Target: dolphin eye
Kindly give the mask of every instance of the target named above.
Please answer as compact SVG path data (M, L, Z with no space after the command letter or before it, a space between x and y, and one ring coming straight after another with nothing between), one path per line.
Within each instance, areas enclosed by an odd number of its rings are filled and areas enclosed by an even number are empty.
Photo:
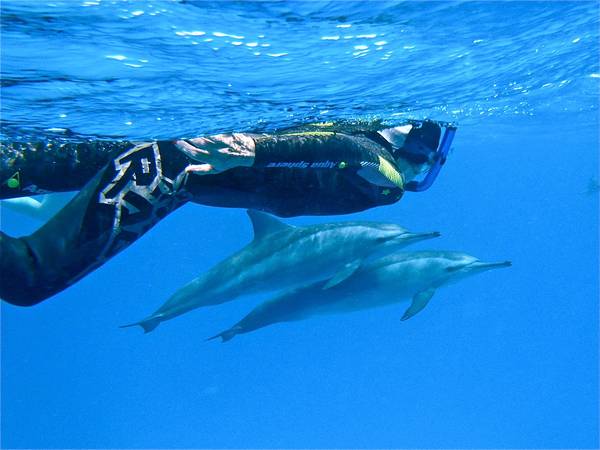
M449 267L445 269L448 272L455 272L460 270L463 266L462 265L460 266L455 266Z

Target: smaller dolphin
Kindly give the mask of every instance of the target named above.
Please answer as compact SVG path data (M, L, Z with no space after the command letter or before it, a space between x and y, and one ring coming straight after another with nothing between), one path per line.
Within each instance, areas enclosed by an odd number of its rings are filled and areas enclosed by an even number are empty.
M511 261L489 263L481 261L464 253L435 251L436 252L411 252L393 254L365 265L358 270L349 278L330 289L325 290L323 281L289 291L259 305L233 327L208 339L222 338L222 342L230 340L237 334L246 333L275 323L301 320L317 315L325 315L349 312L377 307L400 302L412 298L412 302L400 320L407 320L423 309L439 287L490 269L511 266Z
M148 333L161 323L198 307L219 304L232 300L239 296L294 287L319 280L325 280L322 289L328 289L343 281L358 269L365 259L377 252L389 252L418 241L439 236L438 232L412 233L397 225L372 222L342 222L300 227L288 225L267 214L252 210L247 210L254 229L254 241L180 289L152 315L143 320L123 327L139 325Z

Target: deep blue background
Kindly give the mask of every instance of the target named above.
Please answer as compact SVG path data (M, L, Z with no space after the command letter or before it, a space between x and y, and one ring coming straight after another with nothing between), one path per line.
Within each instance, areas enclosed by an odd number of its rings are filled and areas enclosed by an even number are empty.
M590 179L598 176L598 2L426 3L311 3L87 2L2 2L2 138L9 139L50 133L47 129L68 128L79 134L139 138L189 136L223 131L273 128L313 119L380 117L391 122L407 117L428 117L459 122L455 149L434 187L422 194L407 194L400 204L342 218L296 218L288 222L298 224L350 219L394 221L414 230L440 230L444 237L419 247L466 251L485 260L513 260L512 269L491 272L439 290L427 309L408 322L399 322L405 305L266 328L223 345L203 340L236 322L262 298L256 297L190 313L165 324L149 335L116 327L146 316L184 283L249 241L252 233L244 212L188 205L161 222L140 241L70 289L31 310L2 304L2 446L13 447L598 447L598 193L585 193ZM29 233L37 224L2 209L2 230L12 234ZM202 36L180 35L181 31L204 31ZM215 31L243 37L213 36Z

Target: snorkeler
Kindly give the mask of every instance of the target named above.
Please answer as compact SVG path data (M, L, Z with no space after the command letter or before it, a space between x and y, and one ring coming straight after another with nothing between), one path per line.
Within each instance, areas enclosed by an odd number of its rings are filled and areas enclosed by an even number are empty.
M11 198L39 193L81 190L72 200L40 229L28 236L15 238L0 232L0 298L14 305L31 306L61 291L94 270L135 241L167 215L189 201L205 205L257 209L281 216L346 214L399 201L405 190L420 191L430 186L444 162L456 128L448 124L440 145L441 125L432 121L413 121L403 126L384 129L368 129L330 123L314 124L273 134L233 133L183 140L136 143L123 142L45 143L2 143L0 147L0 198ZM415 179L425 173L421 182Z

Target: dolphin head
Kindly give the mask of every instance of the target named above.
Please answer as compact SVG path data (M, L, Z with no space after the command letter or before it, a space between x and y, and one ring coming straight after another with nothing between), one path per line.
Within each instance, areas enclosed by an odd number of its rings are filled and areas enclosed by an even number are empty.
M376 259L388 255L414 243L441 236L439 232L412 232L398 225L385 223L375 222L377 223L362 223L360 227L366 227L368 231L365 233L363 228L361 246L364 245L363 250L369 254L369 258Z
M445 270L449 276L454 280L456 280L485 271L498 268L509 267L512 265L511 261L489 262L482 261L475 257L464 253L454 252L447 252L445 255Z
M389 250L399 249L399 248L421 241L441 236L439 232L412 232L396 224L373 224L375 241L382 249Z

